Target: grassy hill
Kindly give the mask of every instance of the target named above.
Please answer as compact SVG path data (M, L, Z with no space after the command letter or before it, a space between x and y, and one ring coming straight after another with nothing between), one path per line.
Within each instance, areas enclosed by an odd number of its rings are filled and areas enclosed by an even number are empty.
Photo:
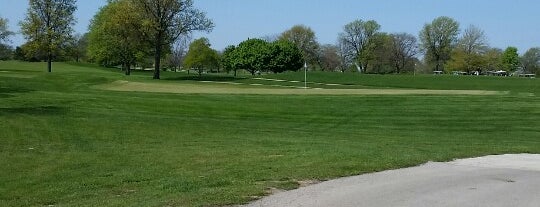
M310 83L310 87L341 89L416 89L509 91L495 95L372 95L227 94L127 92L103 90L102 86L121 81L142 83L208 86L225 86L225 82L238 84L226 89L273 88L277 85L301 87L303 78L303 73L267 75L254 79L248 76L237 78L225 75L208 75L202 78L181 73L163 73L164 80L151 80L151 73L137 72L130 78L115 70L80 64L55 63L51 74L45 73L45 63L0 62L0 206L215 206L245 203L267 194L273 189L295 189L302 180L321 180L417 165L429 161L445 161L458 158L507 153L540 153L540 80L534 79L483 77L366 75L333 73L309 73L309 81L330 85ZM288 80L279 82L267 79Z

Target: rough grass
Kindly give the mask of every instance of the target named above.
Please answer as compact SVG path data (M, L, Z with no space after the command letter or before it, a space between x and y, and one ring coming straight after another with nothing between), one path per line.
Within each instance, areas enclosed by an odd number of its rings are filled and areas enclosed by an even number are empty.
M510 78L506 79L481 77L481 83L473 83L476 79L458 79L451 77L362 76L354 74L329 74L326 81L323 73L313 74L320 76L318 82L353 84L349 88L387 88L384 83L404 89L511 91L507 94L491 95L327 95L185 94L107 91L94 88L119 81L167 84L192 84L206 86L213 83L199 83L200 78L183 74L165 73L162 81L150 80L151 74L137 71L132 77L124 77L120 72L89 65L54 63L52 75L45 73L45 63L0 62L0 72L18 74L33 74L33 78L0 77L0 206L216 206L244 203L264 195L272 189L292 189L307 180L320 180L416 165L429 161L445 161L458 158L507 153L540 153L540 100L538 96L538 80ZM205 81L229 81L248 84L266 82L262 80L224 76L204 76ZM264 76L268 78L295 80L296 73Z

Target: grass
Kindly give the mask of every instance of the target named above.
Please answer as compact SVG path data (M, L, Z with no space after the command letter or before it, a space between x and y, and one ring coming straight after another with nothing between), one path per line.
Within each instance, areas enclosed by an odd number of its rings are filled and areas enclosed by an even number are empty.
M218 206L245 203L268 193L270 188L290 189L298 187L298 180L321 180L417 165L429 161L446 161L456 158L508 153L540 153L540 104L538 79L499 78L494 77L412 76L379 76L331 73L310 73L311 79L316 82L350 84L347 86L326 86L322 87L433 89L453 90L460 89L511 91L507 94L486 96L448 95L309 95L207 94L185 94L105 91L96 88L119 80L144 83L197 84L204 88L207 83L199 83L197 77L174 73L163 73L165 80L153 81L149 73L137 72L131 77L125 77L117 71L83 64L54 63L52 74L46 74L44 63L0 62L0 85L0 206ZM266 81L222 76L206 76L204 80L246 83L264 83ZM298 80L302 78L300 72L263 76L267 78Z

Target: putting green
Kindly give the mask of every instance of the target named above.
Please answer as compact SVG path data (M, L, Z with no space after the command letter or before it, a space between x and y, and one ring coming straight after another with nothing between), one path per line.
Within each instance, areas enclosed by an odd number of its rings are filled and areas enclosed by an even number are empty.
M318 89L310 88L306 89L300 88L281 88L274 85L264 85L260 84L254 85L227 84L210 82L190 83L149 83L121 81L116 81L109 84L97 86L96 88L99 89L115 91L146 92L168 93L189 94L246 94L291 95L502 95L509 92L499 91L471 90L435 90L413 89Z

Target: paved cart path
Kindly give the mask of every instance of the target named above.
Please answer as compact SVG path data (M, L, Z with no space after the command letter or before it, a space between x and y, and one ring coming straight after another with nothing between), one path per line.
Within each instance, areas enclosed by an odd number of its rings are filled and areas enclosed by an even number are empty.
M333 180L291 191L279 193L262 199L246 206L250 207L283 206L308 206L312 207L323 206L344 206L348 207L369 206L412 206L416 207L427 206L488 206L492 207L505 206L540 207L540 155L520 154L518 155L501 155L459 160L446 163L428 163L421 166L403 169L387 171Z

